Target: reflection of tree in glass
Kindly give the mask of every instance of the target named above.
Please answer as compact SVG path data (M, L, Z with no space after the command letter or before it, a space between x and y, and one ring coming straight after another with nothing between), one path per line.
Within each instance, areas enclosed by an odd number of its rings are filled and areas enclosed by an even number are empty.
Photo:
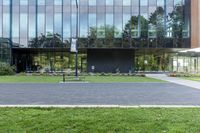
M156 27L155 31L156 30L157 43L157 47L164 47L165 31L165 11L163 7L156 7L158 8L154 11L156 12L153 12L149 18L149 24L151 24L155 26Z
M183 6L175 6L175 8L172 13L169 13L170 19L171 17L171 22L172 22L170 26L172 27L173 35L173 37L175 41L174 43L175 47L181 47L182 39L183 36L182 35L183 28L184 24L183 17Z
M57 48L61 47L65 47L69 46L69 42L67 40L64 44L62 41L62 39L61 35L57 34L58 33L53 34L51 33L47 33L47 35L45 35L41 34L41 36L34 38L32 38L29 42L29 47L36 48L44 48L59 47Z
M106 40L106 42L105 46L107 47L111 47L113 44L114 32L114 28L115 30L114 26L108 25L104 26L103 26L99 28L94 27L90 27L89 35L88 40L89 38L89 43L91 47L95 47L95 44L99 43L98 41L102 40Z

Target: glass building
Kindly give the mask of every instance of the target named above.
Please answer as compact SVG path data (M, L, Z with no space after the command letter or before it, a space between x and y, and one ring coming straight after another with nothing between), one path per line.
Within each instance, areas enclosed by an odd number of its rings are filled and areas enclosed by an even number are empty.
M162 71L169 70L170 58L170 54L179 49L191 47L191 33L190 29L191 17L191 0L78 0L78 22L76 18L77 16L76 0L0 0L0 38L6 38L12 41L8 44L11 46L12 56L7 56L13 65L17 66L18 71L36 71L40 70L59 71L72 68L74 67L74 55L70 53L70 49L71 39L76 37L76 27L78 23L79 68L83 71L106 72L114 72L118 71L122 72L139 71ZM0 56L4 56L2 51ZM4 48L0 47L1 52Z

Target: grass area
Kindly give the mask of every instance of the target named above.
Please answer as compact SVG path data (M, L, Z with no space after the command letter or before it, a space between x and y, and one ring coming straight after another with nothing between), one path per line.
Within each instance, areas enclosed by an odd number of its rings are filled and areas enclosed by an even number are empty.
M189 80L196 81L200 82L200 77L180 77L183 79Z
M7 132L29 132L27 133L37 132L72 133L200 133L200 109L164 109L154 108L144 109L140 108L136 109L81 109L78 108L74 109L49 109L29 108L31 109L23 108L0 108L0 132L4 133Z
M0 76L0 83L57 83L61 81L62 81L62 76ZM165 82L163 81L146 77L142 77L128 76L85 76L84 80L82 81L86 81L94 83L100 83L121 82Z

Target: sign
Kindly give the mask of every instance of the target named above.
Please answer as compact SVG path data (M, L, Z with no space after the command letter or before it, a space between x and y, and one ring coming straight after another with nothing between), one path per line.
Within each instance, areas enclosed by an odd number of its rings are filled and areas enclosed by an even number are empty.
M77 53L75 52L77 52L77 39L74 39L72 38L70 51L73 52Z

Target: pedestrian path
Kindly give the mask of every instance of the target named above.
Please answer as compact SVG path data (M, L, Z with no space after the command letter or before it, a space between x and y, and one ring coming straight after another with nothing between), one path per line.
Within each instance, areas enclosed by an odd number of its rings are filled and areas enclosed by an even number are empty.
M186 86L191 87L196 89L200 89L200 82L196 81L193 81L179 78L175 77L169 77L165 74L148 74L145 76L152 78L158 79L166 81L177 84Z

